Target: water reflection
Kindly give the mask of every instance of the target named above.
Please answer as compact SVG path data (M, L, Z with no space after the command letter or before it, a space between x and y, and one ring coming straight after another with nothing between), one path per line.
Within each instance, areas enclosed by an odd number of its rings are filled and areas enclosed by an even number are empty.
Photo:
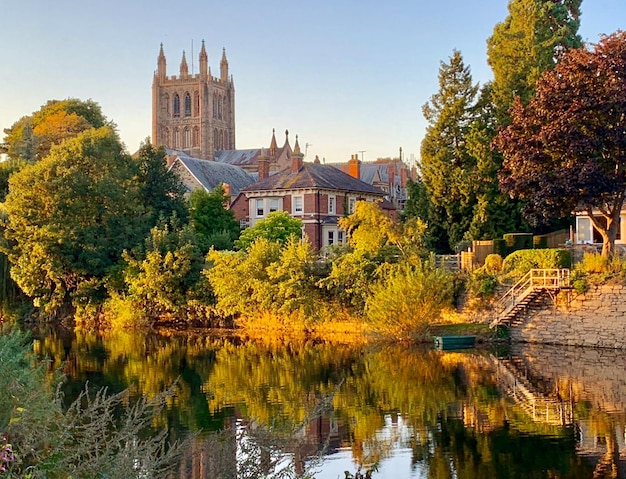
M179 478L235 477L232 467L241 451L239 431L249 431L250 425L293 434L282 451L294 458L297 470L321 452L326 456L316 477L323 479L344 477L343 471L377 469L372 477L417 478L611 478L624 477L626 390L625 356L621 352L544 346L515 346L502 355L487 351L447 352L401 346L370 347L308 342L293 343L242 341L237 338L163 332L146 336L130 332L104 334L47 332L38 336L36 351L51 358L51 368L62 366L69 378L66 388L69 397L88 381L91 387L107 386L114 391L129 388L134 395L153 396L177 380L176 392L163 416L155 419L156 426L169 428L175 437L189 431L204 433L187 453L180 469ZM209 431L232 430L232 441L221 442L221 456ZM311 422L311 412L327 398L331 398L330 408Z

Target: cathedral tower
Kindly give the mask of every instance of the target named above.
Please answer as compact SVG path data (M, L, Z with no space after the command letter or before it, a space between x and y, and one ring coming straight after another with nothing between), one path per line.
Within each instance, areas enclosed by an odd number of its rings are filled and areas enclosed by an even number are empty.
M152 86L152 145L183 151L190 156L207 160L214 160L215 151L235 149L234 83L228 72L228 63L224 49L220 65L220 77L213 77L208 66L208 57L203 40L199 58L199 73L195 73L192 68L190 74L185 52L183 51L179 74L167 77L165 53L161 44Z

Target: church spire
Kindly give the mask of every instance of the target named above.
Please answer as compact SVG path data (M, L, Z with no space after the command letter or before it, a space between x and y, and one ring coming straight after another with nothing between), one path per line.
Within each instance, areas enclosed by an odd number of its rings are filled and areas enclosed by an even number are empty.
M160 50L158 58L158 71L157 69L158 77L162 80L164 80L166 76L166 59L164 53L163 47L163 43L161 43L160 46Z
M298 136L299 135L296 135L296 139L293 151L293 155L301 155L301 150L299 145Z
M298 137L296 134L296 139L294 147L292 154L292 173L296 173L302 168L304 155L302 153L299 144Z
M180 77L183 78L187 78L188 76L188 65L186 59L185 51L183 50L182 58L180 66Z
M273 159L275 157L277 148L277 144L275 134L275 129L273 129L272 133L272 137L269 149L270 153L270 155Z
M200 74L201 78L206 78L208 71L208 56L206 52L204 39L203 41L202 39L202 43L201 50L199 56Z
M225 48L223 48L223 52L222 57L220 64L220 71L221 81L226 82L228 79L228 69L229 67L228 62L226 57Z

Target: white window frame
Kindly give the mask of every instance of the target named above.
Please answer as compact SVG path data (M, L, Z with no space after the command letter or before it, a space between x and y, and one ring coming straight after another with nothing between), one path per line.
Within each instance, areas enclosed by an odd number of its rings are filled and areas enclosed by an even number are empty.
M331 214L336 214L336 196L333 195L329 195L328 200L328 213Z
M344 243L344 231L340 229L339 229L337 233L337 244L339 245L343 245Z
M279 198L272 198L268 199L268 211L269 213L277 211L280 211L281 207Z
M255 198L255 214L257 218L260 218L265 216L265 204L264 199L257 198L256 200Z
M335 244L335 230L328 230L327 233L327 238L326 238L328 247L329 246L331 246Z
M348 214L352 214L355 212L356 198L354 197L349 197L348 200Z
M292 197L293 207L293 214L304 214L304 200L303 196L299 195L298 196L294 196ZM298 202L300 207L298 210Z

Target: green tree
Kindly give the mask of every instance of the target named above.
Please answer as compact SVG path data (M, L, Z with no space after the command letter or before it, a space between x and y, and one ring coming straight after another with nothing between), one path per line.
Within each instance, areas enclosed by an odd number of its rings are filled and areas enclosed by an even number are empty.
M231 249L234 241L240 235L240 229L239 225L235 219L233 211L227 208L229 199L224 190L221 186L216 188L212 192L208 192L203 189L197 189L192 191L189 198L189 203L190 221L195 230L203 250L206 251L212 246L216 249ZM222 238L227 241L219 241Z
M166 224L152 229L148 238L145 255L137 258L128 252L123 253L127 266L124 272L124 279L127 285L130 303L138 305L150 318L161 318L165 315L180 317L184 315L185 308L195 294L195 288L201 280L201 274L204 264L204 259L196 243L195 235L190 226L178 227Z
M467 136L474 117L473 109L479 87L473 83L469 67L465 66L460 52L454 51L448 63L441 62L439 73L439 92L433 95L428 103L423 106L423 113L429 123L421 147L421 170L422 180L429 202L427 223L430 229L431 243L438 251L450 251L462 239L470 226L475 199L475 188L471 174L475 167L475 160L467 149Z
M432 261L419 261L412 264L404 263L397 264L385 271L373 287L371 296L367 298L366 313L368 319L380 333L396 339L407 340L423 339L430 325L439 318L441 311L452 304L453 290L452 276L444 270L433 266Z
M510 0L508 7L509 13L505 20L495 26L493 34L487 41L488 62L494 73L493 90L493 101L496 107L500 123L508 124L508 112L516 96L520 97L523 104L527 104L534 94L536 84L543 71L552 69L557 61L567 50L580 47L583 42L578 34L581 0Z
M147 138L142 144L135 159L139 170L138 180L142 190L141 196L149 216L149 224L154 227L161 218L169 219L173 214L180 220L185 222L187 217L187 207L184 197L185 189L180 180L173 172L168 171L165 158L165 151L163 147L153 147Z
M234 252L210 250L208 257L210 267L206 272L209 281L216 298L216 309L225 316L236 316L244 314L253 316L261 312L270 312L275 305L275 290L268 273L268 267L279 260L281 247L279 243L260 237L249 246L247 250Z
M527 231L528 227L522 217L520 203L501 191L498 179L498 173L502 166L502 154L492 148L492 142L499 126L492 98L491 84L489 83L482 87L475 109L475 117L467 135L467 147L470 154L476 161L476 165L471 174L472 181L475 186L475 201L467 234L467 239L478 240L501 238L504 233Z
M545 72L537 86L536 96L525 106L518 99L512 110L512 123L505 129L501 130L496 139L496 145L506 159L500 177L502 189L528 202L524 212L534 221L540 222L548 219L569 216L574 210L585 211L603 238L603 256L609 256L613 250L626 188L626 89L626 33L618 32L604 38L591 49L583 48L567 52L554 70Z
M300 238L302 234L302 228L303 224L300 219L291 217L286 211L276 211L268 214L266 218L257 222L251 227L244 230L237 241L235 241L235 245L239 250L244 250L250 247L257 239L262 238L272 241L275 241L282 245L286 244L290 237L293 236Z
M11 275L26 294L51 311L71 301L80 302L98 299L103 292L102 280L111 266L117 263L123 251L136 245L144 238L147 232L141 189L136 180L136 168L131 158L122 152L122 147L114 131L108 127L88 130L52 149L47 158L12 175L9 181L9 193L5 202L8 215L6 238L12 242L7 252L12 266Z
M22 159L28 161L40 160L47 156L51 147L90 128L99 128L106 125L114 128L113 124L106 119L97 103L91 100L82 101L77 99L69 99L65 100L50 100L37 111L16 121L10 128L4 130L8 155L14 159Z

